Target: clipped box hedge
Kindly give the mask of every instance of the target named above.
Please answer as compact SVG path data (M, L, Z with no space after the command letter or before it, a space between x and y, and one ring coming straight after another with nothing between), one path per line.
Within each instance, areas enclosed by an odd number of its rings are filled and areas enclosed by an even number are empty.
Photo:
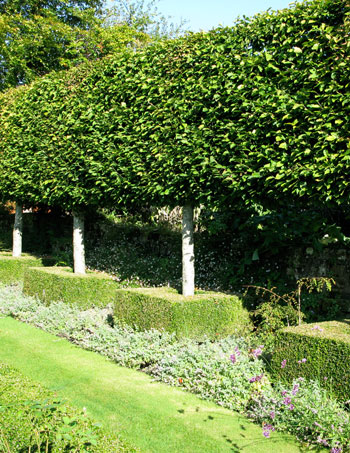
M34 267L26 269L24 277L23 293L37 297L45 303L49 303L55 301L62 301L66 303L79 305L83 309L89 308L93 306L98 306L103 307L115 301L116 291L120 285L112 279L109 275L103 273L89 272L84 275L77 275L68 267Z
M0 282L6 284L11 284L21 282L23 281L24 274L26 269L29 267L37 266L35 267L43 266L42 260L41 258L37 258L28 254L24 254L20 257L13 257L11 252L0 252Z
M213 338L219 338L232 334L241 335L252 329L248 311L244 307L240 297L212 292L198 292L192 297L185 297L170 288L163 287L161 288L131 288L118 290L116 301L114 305L114 313L117 318L132 326L136 327L142 330L147 330L154 328L176 333L178 337L182 336L196 339Z
M291 382L293 378L302 377L311 380L318 379L322 385L332 391L337 398L343 401L350 400L350 319L340 321L332 321L315 324L307 324L296 327L287 328L277 334L275 351L271 363L271 373L276 378ZM281 362L286 359L286 365L282 369Z

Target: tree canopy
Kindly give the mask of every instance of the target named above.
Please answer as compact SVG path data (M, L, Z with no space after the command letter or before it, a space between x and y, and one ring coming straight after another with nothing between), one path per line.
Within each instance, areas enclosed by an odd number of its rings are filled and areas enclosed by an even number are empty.
M292 199L313 199L329 203L348 203L349 193L349 107L350 103L349 80L349 4L343 0L315 0L277 12L269 12L238 21L234 27L218 29L152 45L136 53L132 50L63 72L44 77L27 87L12 91L0 97L0 175L0 191L2 198L59 205L69 209L75 206L130 204L145 202L162 205L237 203L259 202L263 205L284 205Z

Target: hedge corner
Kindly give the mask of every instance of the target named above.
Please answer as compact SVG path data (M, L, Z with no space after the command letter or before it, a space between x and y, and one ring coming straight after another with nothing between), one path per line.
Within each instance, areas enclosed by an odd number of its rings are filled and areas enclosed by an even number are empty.
M339 399L345 401L350 400L350 320L345 319L340 321L331 321L314 324L306 324L296 327L291 327L284 329L277 334L275 350L271 362L271 373L274 378L289 382L296 378L300 377L312 380L318 379L322 386L328 389ZM283 367L281 363L286 361Z

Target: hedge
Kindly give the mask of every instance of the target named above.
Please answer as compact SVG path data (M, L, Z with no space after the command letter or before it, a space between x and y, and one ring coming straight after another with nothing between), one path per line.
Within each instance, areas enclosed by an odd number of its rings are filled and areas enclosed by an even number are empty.
M53 267L47 268L33 267L25 270L23 293L28 295L35 296L44 302L49 303L55 301L62 301L66 303L79 305L82 308L89 308L93 306L98 306L103 307L115 301L116 290L120 286L110 276L104 273L90 272L84 275L76 275L69 267Z
M8 452L31 451L48 451L52 452L67 451L102 452L100 453L135 451L135 450L125 448L117 437L104 433L102 429L82 412L55 398L54 393L25 377L16 370L0 362L0 451ZM41 440L41 449L37 445L37 439Z
M218 29L148 46L140 52L114 56L62 73L51 74L30 85L0 96L0 198L72 208L95 205L113 207L122 202L135 209L132 205L146 202L155 205L182 205L189 202L214 206L221 201L226 208L228 202L266 204L266 195L273 199L273 206L284 204L291 196L320 199L327 202L348 203L349 191L348 177L349 169L349 122L345 121L350 112L349 77L350 42L348 38L350 5L343 0L319 0L300 3L275 13L270 11L237 21L234 27Z
M163 329L169 332L173 332L180 336L201 340L207 337L213 339L221 338L231 334L241 335L251 330L251 325L248 311L244 308L241 298L235 296L212 292L198 292L192 297L185 297L177 293L174 289L164 287L160 288L131 288L118 290L114 310L114 315L125 323L142 330L157 329Z
M0 252L0 281L5 284L10 284L17 283L23 281L24 273L26 268L35 266L38 267L43 265L41 258L37 258L28 254L24 254L20 257L12 257L11 252Z
M301 377L312 380L317 378L324 387L332 391L337 398L344 401L350 400L350 320L345 319L341 321L330 321L317 324L307 324L296 327L287 328L277 334L275 350L271 362L271 371L274 378L290 382L295 378ZM287 361L282 369L283 360Z

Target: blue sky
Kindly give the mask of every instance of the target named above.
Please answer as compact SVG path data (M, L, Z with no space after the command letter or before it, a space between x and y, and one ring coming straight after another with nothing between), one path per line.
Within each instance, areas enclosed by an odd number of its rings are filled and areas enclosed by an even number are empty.
M265 11L269 8L276 10L288 7L292 0L159 0L157 3L158 10L165 16L172 16L172 22L176 23L180 22L181 18L188 20L187 28L193 31L206 30L216 27L220 24L224 26L231 26L236 17L244 15L251 16L259 12ZM113 0L109 0L108 4L113 4Z

